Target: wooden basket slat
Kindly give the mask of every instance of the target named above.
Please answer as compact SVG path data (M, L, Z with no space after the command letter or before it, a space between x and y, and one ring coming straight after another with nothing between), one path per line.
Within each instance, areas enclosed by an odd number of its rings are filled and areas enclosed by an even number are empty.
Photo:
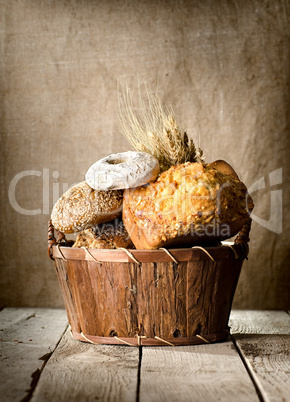
M77 306L71 286L71 280L69 280L69 271L70 273L69 265L69 261L66 262L60 259L58 259L55 263L56 272L63 297L64 302L69 322L75 331L80 332L81 328L80 327L78 316L78 312L76 308Z

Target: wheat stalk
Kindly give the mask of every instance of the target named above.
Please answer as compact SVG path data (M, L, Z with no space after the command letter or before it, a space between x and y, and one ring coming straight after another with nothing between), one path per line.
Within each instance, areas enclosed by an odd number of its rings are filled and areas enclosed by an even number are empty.
M172 109L162 104L158 96L149 91L148 87L145 84L145 96L141 94L140 84L138 87L139 113L134 106L133 94L127 86L118 91L118 96L119 118L121 130L123 134L137 151L146 152L156 157L159 162L161 171L165 171L171 167L186 162L203 162L203 153L200 148L197 150L192 139L189 138L185 130L181 128Z

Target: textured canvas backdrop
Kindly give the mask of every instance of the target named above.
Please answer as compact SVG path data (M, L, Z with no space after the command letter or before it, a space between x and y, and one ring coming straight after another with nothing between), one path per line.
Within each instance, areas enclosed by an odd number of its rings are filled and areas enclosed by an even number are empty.
M252 195L256 205L250 243L250 258L244 265L234 302L236 308L289 308L289 185L289 11L289 0L218 1L213 0L195 1L140 1L0 0L1 67L0 71L1 123L1 305L62 306L62 300L52 262L47 258L46 243L47 223L54 200L69 186L84 179L85 172L93 162L111 153L125 151L132 148L118 131L117 108L118 81L127 83L136 90L138 76L154 89L158 82L159 94L164 103L172 105L177 115L196 143L200 142L208 162L224 158L235 168L242 181L253 190Z

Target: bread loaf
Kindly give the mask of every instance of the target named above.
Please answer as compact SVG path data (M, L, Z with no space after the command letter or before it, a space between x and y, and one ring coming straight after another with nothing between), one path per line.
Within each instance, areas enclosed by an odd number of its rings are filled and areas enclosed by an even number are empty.
M101 223L107 222L121 215L123 198L123 190L118 190L98 191L93 189L84 181L74 186L61 196L54 206L51 215L52 223L56 230L58 230L65 234L69 233L78 232Z
M125 190L123 205L123 220L126 228L136 248L141 249L156 249L162 247L187 247L199 244L215 244L221 240L229 238L239 232L253 208L253 202L247 194L246 188L230 165L223 161L217 161L210 164L194 163L187 163L175 166L160 175L157 181L146 186L133 189Z
M116 220L96 226L92 228L83 231L79 233L73 247L78 248L83 247L101 249L115 249L120 247L129 249L130 248L135 248L130 238L128 233L125 228L123 222L116 219Z

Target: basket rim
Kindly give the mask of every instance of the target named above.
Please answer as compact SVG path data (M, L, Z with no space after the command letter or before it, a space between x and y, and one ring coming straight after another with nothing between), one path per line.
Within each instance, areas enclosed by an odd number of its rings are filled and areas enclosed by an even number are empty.
M112 337L108 337L93 335L86 335L73 330L70 327L70 332L73 338L79 341L86 342L94 344L103 344L129 346L133 347L144 346L178 346L195 345L208 344L226 340L229 335L229 327L220 332L207 334L203 336L198 334L188 337L180 337L161 338L157 336L154 338L143 336L138 336L138 333L135 337L131 336L119 337L116 336Z
M57 240L54 235L54 227L51 218L48 222L48 255L54 261L54 257L66 260L70 259L75 260L83 260L99 262L107 261L110 262L133 262L140 264L143 262L173 262L178 263L182 261L198 260L208 258L215 262L215 257L210 254L214 253L218 250L223 252L217 258L229 258L229 248L236 259L242 259L247 258L249 250L248 244L249 240L249 234L251 227L251 218L249 217L240 231L235 240L233 245L228 244L224 244L208 247L195 246L191 248L184 248L172 249L160 248L156 250L142 250L138 249L130 250L123 248L115 249L99 249L77 248L65 247L65 251L60 249L69 244L63 233L57 231L58 236ZM198 258L195 257L194 249L199 250ZM136 259L135 253L140 253L141 259ZM181 260L179 255L175 257L175 253L181 253ZM158 254L162 249L162 257ZM154 254L154 260L151 259ZM119 250L123 250L122 254ZM110 258L108 261L108 254Z
M197 246L192 248L164 249L149 250L131 249L101 249L75 248L58 245L52 245L52 257L65 260L77 260L102 263L102 262L139 263L166 262L173 262L177 263L182 262L204 260L208 260L214 262L217 260L230 258L237 259L244 259L248 253L248 248L246 244L222 244L217 246L205 247Z

